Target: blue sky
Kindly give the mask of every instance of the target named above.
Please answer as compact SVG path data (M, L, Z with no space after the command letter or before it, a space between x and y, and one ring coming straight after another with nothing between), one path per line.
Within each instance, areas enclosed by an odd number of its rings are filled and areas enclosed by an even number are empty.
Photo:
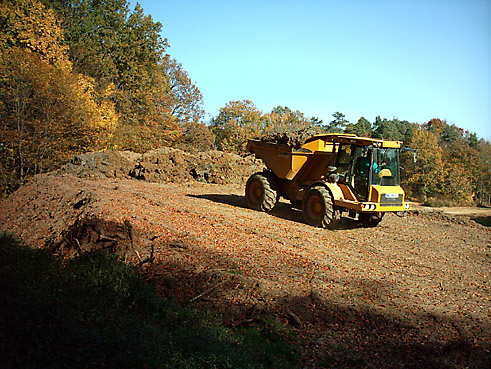
M259 109L268 112L280 104L330 123L334 111L341 111L351 123L363 116L373 123L376 116L424 123L433 118L440 118L477 134L481 138L491 139L491 0L402 0L396 1L324 0L248 0L179 0L158 1L140 0L144 12L163 24L162 35L171 44L167 52L179 61L202 92L208 119L230 100L251 99Z

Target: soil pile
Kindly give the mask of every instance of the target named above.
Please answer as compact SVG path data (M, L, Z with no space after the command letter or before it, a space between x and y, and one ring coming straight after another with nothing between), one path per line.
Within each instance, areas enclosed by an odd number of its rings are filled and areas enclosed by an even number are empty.
M277 132L267 135L261 136L260 140L264 142L276 144L283 144L295 149L299 149L305 142L305 141L318 133L315 127L310 128L306 128L301 130L295 131L289 131Z
M77 178L68 174L59 175L55 173L36 175L30 182L22 187L0 204L3 210L0 214L0 228L11 232L33 247L46 248L65 256L70 256L76 253L98 249L106 249L125 257L134 252L135 241L130 220L103 209L104 203L115 201L116 197L110 191L117 191L117 184L101 193L95 181Z
M104 178L134 178L151 182L162 182L183 183L193 181L220 184L237 184L244 183L249 176L263 167L262 163L251 156L245 158L234 154L217 151L190 153L177 149L165 147L142 154L126 151L116 151L94 152L77 155L59 171L63 173L69 173L81 178L99 179Z
M77 155L68 163L61 168L58 172L72 174L78 177L83 178L101 179L104 178L129 178L129 174L134 167L141 155L139 154L127 151L105 151L103 152L91 152Z

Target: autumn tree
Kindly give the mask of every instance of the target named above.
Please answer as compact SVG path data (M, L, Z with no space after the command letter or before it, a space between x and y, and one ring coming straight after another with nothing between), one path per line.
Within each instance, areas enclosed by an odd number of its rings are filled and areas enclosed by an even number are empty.
M0 6L0 105L2 148L0 155L2 178L2 190L12 190L29 176L53 168L74 153L103 147L106 138L110 136L116 121L114 108L110 102L97 100L94 95L94 84L92 78L72 72L71 64L66 55L66 48L62 46L62 31L53 12L35 0L4 1Z
M187 73L177 61L165 54L168 44L167 40L161 37L162 25L154 21L150 15L145 15L139 3L131 12L129 2L125 0L44 0L62 16L66 42L69 47L69 56L77 71L93 77L102 91L111 83L115 86L111 98L114 102L120 116L117 132L113 141L113 147L141 151L170 144L179 138L188 122L200 122L204 116L202 95L197 86L192 83Z
M425 202L428 198L443 192L446 172L445 165L443 158L443 151L439 145L437 137L431 132L423 128L415 130L409 146L418 150L418 159L416 163L409 159L409 153L406 153L404 160L405 174L406 179L405 183L411 195L422 198Z
M69 56L76 70L94 78L100 91L112 83L114 87L111 97L120 116L117 129L112 141L113 147L138 151L143 151L166 144L173 140L178 130L176 121L171 118L167 107L168 101L163 92L167 89L168 83L161 73L159 64L168 45L166 40L160 37L161 25L144 14L142 8L137 4L133 12L129 11L129 3L125 0L83 0L61 1L48 1L62 16L66 42L70 51Z
M486 157L480 150L479 142L476 135L462 129L453 124L447 125L445 121L440 131L440 144L444 152L444 158L448 172L445 189L446 196L456 203L470 203L477 193L482 193L485 188L481 185L487 182L485 173L487 172L485 163Z
M429 121L423 125L424 128L438 137L440 136L443 129L447 126L447 122L438 118L434 118Z
M483 162L484 158L480 153L477 135L466 131L454 124L449 124L444 120L435 118L422 125L422 129L436 138L442 154L442 159L445 164L444 179L437 197L443 199L449 203L456 204L462 204L471 202L479 196L476 194L483 194L487 192L486 182L486 164Z
M446 169L446 173L445 184L442 192L445 197L450 199L457 204L471 202L474 194L478 186L478 182L481 180L480 171L480 164L481 160L479 156L479 152L471 147L462 139L457 139L452 145L446 146L443 152Z
M62 44L63 40L63 30L59 25L55 15L52 11L47 11L45 7L38 1L30 0L7 0L0 3L0 45L3 50L15 48L28 50L36 54L42 59L55 66L64 69L71 69L71 65L66 57L67 47Z
M406 169L405 184L413 196L418 197L425 201L436 201L437 205L452 204L468 204L474 201L483 202L487 194L491 193L491 171L489 167L489 142L482 140L478 141L477 136L443 120L435 118L415 129L410 142L410 146L418 150L418 162L414 165L407 154L403 155L401 163Z
M203 123L195 122L188 122L183 124L183 130L182 135L178 138L174 144L174 146L181 149L185 151L189 151L193 152L198 151L207 151L213 149L215 144L215 136L211 128L207 126Z
M213 132L216 136L216 144L219 150L233 152L239 154L245 153L245 146L247 139L261 136L268 124L268 119L261 110L259 110L251 100L242 100L240 101L230 101L224 107L220 109L218 116L212 119L211 124Z
M114 83L118 90L122 89L134 92L145 84L158 67L157 63L161 60L168 45L167 40L160 38L161 24L153 21L151 17L144 15L143 10L139 4L135 6L134 11L130 13L129 2L124 0L43 0L47 5L51 7L61 16L65 37L64 43L69 49L69 56L76 70L92 77L98 81L102 86Z
M167 88L166 92L169 97L169 110L171 115L175 117L180 124L184 124L190 122L200 122L204 118L203 99L201 92L195 84L193 84L189 75L178 61L167 56L162 62L163 73L167 78Z
M478 141L476 148L478 152L480 160L479 165L479 175L477 183L475 190L475 194L476 200L479 204L491 205L491 143L483 139Z
M312 130L312 132L317 131L320 124L318 119L314 117L310 118L306 118L304 114L298 110L294 111L287 107L277 106L268 114L268 121L263 134L279 133L284 132L293 132L303 130Z

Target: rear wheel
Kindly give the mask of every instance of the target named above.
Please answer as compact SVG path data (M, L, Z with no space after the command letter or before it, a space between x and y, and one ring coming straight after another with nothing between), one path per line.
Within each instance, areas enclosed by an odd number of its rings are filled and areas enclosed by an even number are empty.
M363 214L359 214L359 220L362 224L363 226L370 227L375 227L381 222L384 215L384 213L361 213Z
M268 173L265 172L253 174L247 181L245 193L247 205L253 209L268 212L272 210L278 201L278 194L273 183L272 176Z
M327 228L333 224L333 200L329 191L323 186L314 186L308 190L304 196L302 207L303 216L306 222L311 225L323 228Z

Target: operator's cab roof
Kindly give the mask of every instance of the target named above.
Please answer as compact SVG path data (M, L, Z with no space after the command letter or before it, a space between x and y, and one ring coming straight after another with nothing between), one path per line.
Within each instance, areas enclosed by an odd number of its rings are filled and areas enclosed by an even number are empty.
M315 135L305 141L305 143L311 142L317 140L322 140L326 142L338 143L347 144L353 144L363 146L370 146L392 148L398 148L402 146L402 141L394 141L372 138L364 137L360 137L353 134L341 133L327 133Z

